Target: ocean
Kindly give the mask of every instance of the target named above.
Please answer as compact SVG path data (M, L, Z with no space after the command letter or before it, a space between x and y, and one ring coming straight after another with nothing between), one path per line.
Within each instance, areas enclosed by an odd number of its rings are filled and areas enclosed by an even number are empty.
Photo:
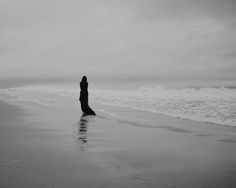
M224 125L232 126L236 126L236 88L232 83L228 85L220 82L216 82L208 83L174 82L137 81L131 80L127 81L123 80L114 81L94 80L89 81L89 97L90 103L98 103L115 106L126 107L137 110L141 110L165 115L182 119L187 119ZM64 97L70 100L77 101L79 106L78 96L79 98L79 82L72 81L70 82L52 82L24 84L16 85L7 87L6 85L0 89L0 100L11 100L23 102L30 102L45 106L46 107L63 108L63 102L57 97Z

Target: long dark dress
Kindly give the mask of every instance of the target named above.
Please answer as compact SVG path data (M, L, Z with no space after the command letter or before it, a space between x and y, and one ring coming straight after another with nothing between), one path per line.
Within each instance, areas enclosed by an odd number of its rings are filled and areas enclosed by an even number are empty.
M86 115L96 115L94 111L89 107L88 102L88 82L86 82L82 81L81 83L80 81L80 89L81 89L80 93L80 97L79 99L81 103L81 108L85 116Z

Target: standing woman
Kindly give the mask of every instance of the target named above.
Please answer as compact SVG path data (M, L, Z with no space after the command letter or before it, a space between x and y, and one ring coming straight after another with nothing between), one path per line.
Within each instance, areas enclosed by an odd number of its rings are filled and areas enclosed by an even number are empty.
M88 86L87 77L85 76L83 76L81 81L80 83L80 87L81 91L80 92L80 97L79 99L81 104L81 108L83 112L83 115L96 115L94 111L89 107L88 102Z

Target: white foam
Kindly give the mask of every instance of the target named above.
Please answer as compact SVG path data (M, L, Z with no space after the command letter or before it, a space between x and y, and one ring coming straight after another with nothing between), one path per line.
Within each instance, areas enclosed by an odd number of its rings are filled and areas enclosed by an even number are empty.
M142 87L137 90L133 91L109 90L93 90L91 93L91 99L97 102L105 104L126 107L148 111L162 114L174 117L214 123L226 125L236 126L236 89L218 88L204 88L196 89L192 88L176 89L167 89L163 87L158 86L156 87Z
M169 89L159 86L155 87L144 87L131 91L124 90L104 89L100 90L96 89L90 89L89 94L90 100L99 103L116 106L127 107L135 109L153 112L184 119L188 119L225 125L236 126L236 89L222 88L203 88L197 89L193 88ZM79 94L79 88L63 87L30 86L28 87L5 89L0 90L0 94L3 96L10 96L14 100L18 100L34 102L46 106L57 105L56 97L76 98Z

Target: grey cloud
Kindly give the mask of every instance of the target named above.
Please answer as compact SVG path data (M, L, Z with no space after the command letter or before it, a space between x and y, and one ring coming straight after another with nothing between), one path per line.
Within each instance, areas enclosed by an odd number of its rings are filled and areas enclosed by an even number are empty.
M235 70L235 63L234 50L236 46L235 13L235 1L205 0L124 0L101 0L67 1L57 0L39 1L25 0L19 1L15 0L1 0L0 5L0 53L1 77L22 76L68 76L86 73L96 76L106 75L111 76L119 76L124 75L140 77L148 75L159 77L163 76L174 78L180 77L188 71L188 76L201 77L212 75L216 78L232 78L233 74L231 70Z
M170 19L168 18L173 18L177 19L179 18L183 19L185 16L185 19L192 18L196 16L198 17L203 17L208 16L217 19L229 19L233 21L236 16L235 10L236 6L236 1L234 0L191 0L145 0L129 0L127 1L121 1L125 4L129 4L131 10L135 10L140 19L145 18L152 20L165 18Z

